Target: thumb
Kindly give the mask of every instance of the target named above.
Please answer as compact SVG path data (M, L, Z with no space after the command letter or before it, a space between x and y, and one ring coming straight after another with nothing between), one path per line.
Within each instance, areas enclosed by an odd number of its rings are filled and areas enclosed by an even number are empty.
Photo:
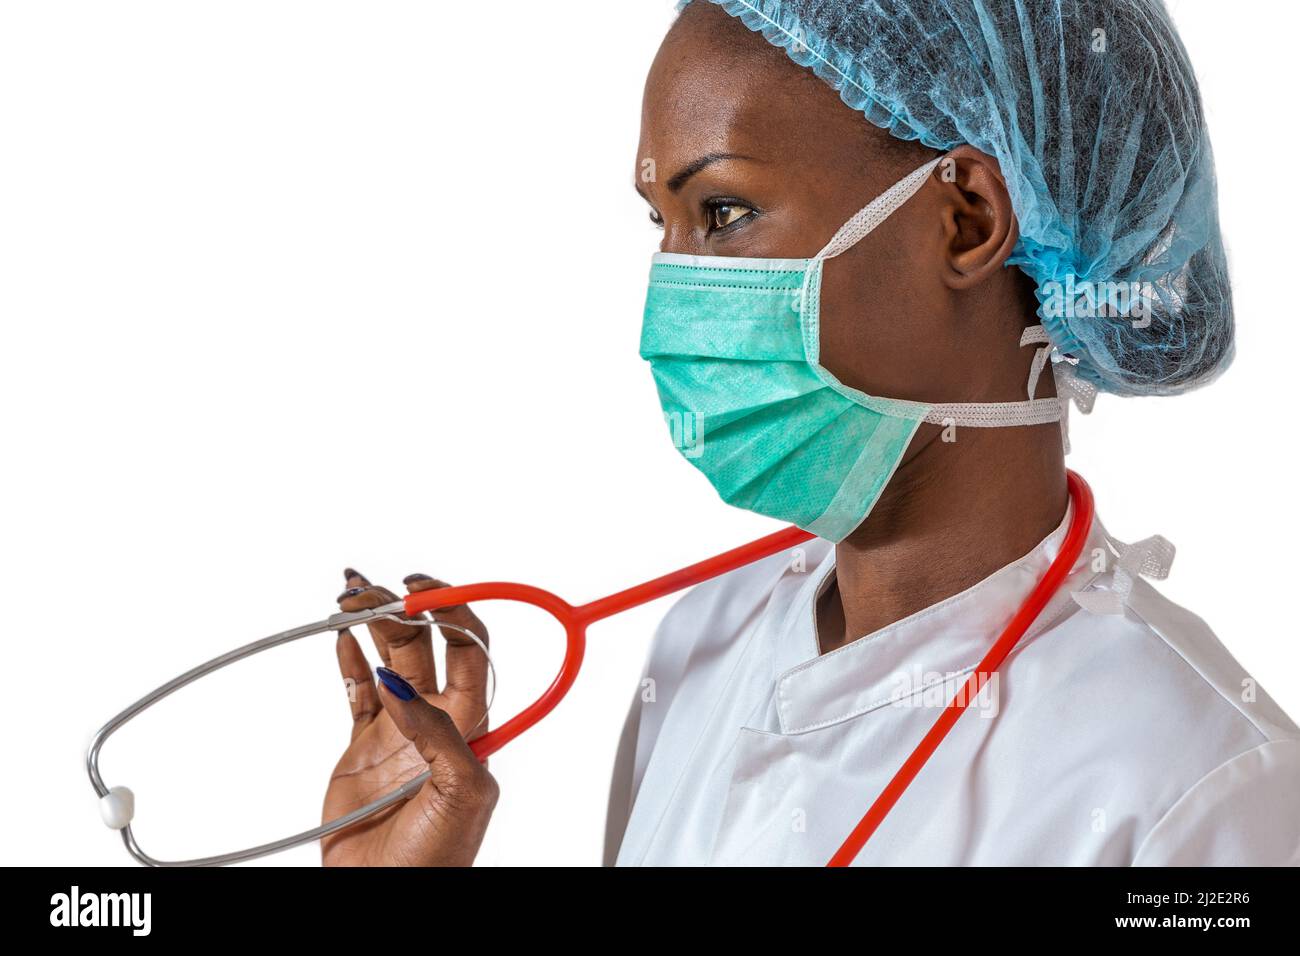
M449 714L425 701L404 678L384 666L375 670L384 689L379 697L398 730L410 741L429 766L429 778L415 797L402 806L395 819L390 841L393 861L408 865L471 866L480 846L499 794L496 782L465 743Z
M490 803L495 803L495 782L461 735L450 715L426 701L402 676L386 667L377 667L376 673L384 690L380 695L383 706L400 733L410 741L429 767L431 775L429 783L442 797L452 803L481 803L491 795Z

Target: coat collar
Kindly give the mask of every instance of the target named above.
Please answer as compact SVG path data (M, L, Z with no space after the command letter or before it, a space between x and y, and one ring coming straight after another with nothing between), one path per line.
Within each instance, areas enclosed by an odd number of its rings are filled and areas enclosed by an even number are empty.
M949 698L967 672L972 671L1058 555L1074 512L1072 502L1061 524L1026 555L960 593L828 653L819 655L815 618L816 599L834 578L835 554L832 547L801 589L777 638L782 647L772 649L794 663L776 678L775 699L782 734L805 733L925 693L945 693ZM1106 549L1105 531L1095 519L1089 537L1065 584L1056 592L1013 653L1077 608L1071 593L1085 589L1098 574L1093 569L1096 548Z

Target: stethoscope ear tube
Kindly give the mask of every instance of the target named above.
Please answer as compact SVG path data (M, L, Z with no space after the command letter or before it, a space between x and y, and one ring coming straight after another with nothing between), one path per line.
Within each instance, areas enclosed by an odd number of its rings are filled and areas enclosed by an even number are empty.
M332 821L283 839L226 854L181 861L159 860L144 852L138 844L131 827L134 810L134 795L126 786L106 787L98 766L100 750L109 737L136 716L179 689L230 664L270 649L307 637L380 620L394 620L412 624L405 616L405 604L399 601L368 610L337 613L324 620L281 632L243 646L199 665L154 690L119 713L96 732L87 751L86 765L91 782L100 799L100 810L106 824L120 831L127 851L143 865L160 867L214 866L247 861L311 842L358 822L414 795L430 777L427 771L387 794ZM438 626L463 632L487 652L480 638L459 625L437 622ZM496 677L489 654L489 662L495 695Z

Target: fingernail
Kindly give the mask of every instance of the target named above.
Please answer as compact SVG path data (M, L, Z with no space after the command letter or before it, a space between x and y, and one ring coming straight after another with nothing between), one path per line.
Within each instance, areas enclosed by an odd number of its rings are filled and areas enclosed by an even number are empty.
M340 602L347 598L354 597L362 593L366 588L356 587L344 591L336 598L336 602Z
M376 673L380 680L389 691L400 700L408 702L417 696L415 689L401 676L388 668L381 666L376 668Z
M344 570L345 579L357 578L364 582L369 583L368 578L353 568L347 566Z
M403 584L409 584L417 582L432 580L431 576L421 573L415 573L403 578Z

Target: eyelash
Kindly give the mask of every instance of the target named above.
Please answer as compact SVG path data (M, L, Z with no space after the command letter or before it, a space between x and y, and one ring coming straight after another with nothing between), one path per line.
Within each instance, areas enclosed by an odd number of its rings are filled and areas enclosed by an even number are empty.
M758 214L757 208L745 202L730 198L714 198L705 201L703 205L710 222L709 234L714 235L727 232L744 223ZM712 227L713 218L719 208L724 208L729 206L742 208L748 210L746 214L726 226ZM655 210L651 209L649 215L651 223L658 228L663 228L664 221L661 215Z

